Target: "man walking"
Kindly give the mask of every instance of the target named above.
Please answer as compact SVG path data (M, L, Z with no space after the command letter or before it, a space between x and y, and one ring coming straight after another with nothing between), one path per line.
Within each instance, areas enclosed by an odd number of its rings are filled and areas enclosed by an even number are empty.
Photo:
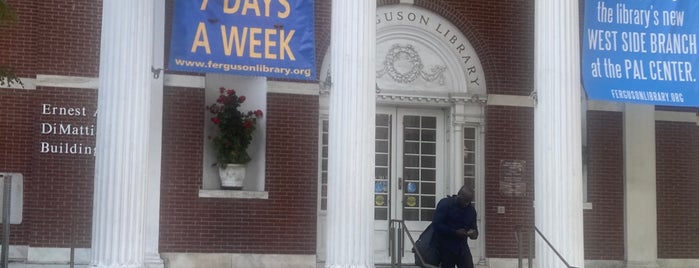
M477 219L477 215L475 209L471 203L474 197L474 191L464 185L459 191L457 195L444 198L438 203L433 219L432 224L435 229L434 243L439 250L440 254L442 268L473 268L474 266L471 253L467 242L467 238L474 239L478 238Z

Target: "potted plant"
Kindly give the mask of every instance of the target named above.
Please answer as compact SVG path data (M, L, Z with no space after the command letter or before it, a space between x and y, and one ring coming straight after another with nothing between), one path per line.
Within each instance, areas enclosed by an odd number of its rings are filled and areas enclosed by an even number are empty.
M239 110L241 104L245 102L246 97L237 95L234 89L227 89L221 86L220 95L216 102L206 107L208 111L214 115L211 119L215 127L215 135L210 137L215 150L218 168L221 181L222 188L242 189L246 164L252 159L246 151L253 137L253 134L256 128L257 119L263 117L263 112L259 110L243 112Z

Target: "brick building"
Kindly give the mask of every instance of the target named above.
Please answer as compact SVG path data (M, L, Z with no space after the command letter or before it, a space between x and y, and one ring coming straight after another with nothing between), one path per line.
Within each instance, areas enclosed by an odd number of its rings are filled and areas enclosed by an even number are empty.
M518 252L515 229L535 225L534 101L531 96L534 85L535 1L394 1L379 1L376 13L376 132L372 255L377 264L391 263L389 219L403 219L415 238L428 224L439 198L455 193L462 183L475 188L481 238L470 243L475 262L486 267L516 267ZM320 267L326 261L328 196L329 128L330 97L334 80L330 73L331 1L316 1L315 5L317 82L174 72L166 70L157 78L150 72L154 89L148 116L147 171L140 176L147 201L143 201L144 257L149 267L254 267L262 264L275 267ZM68 263L73 247L77 264L88 265L95 232L95 155L100 152L96 136L100 63L100 42L103 7L101 1L7 1L19 15L16 25L1 29L0 66L12 66L25 85L0 88L0 173L11 174L16 187L10 238L12 262L40 265ZM699 110L695 108L651 107L634 108L624 104L587 100L583 101L582 156L584 255L586 267L699 267L699 198ZM251 150L256 153L243 191L220 190L207 139L210 123L204 109L215 97L220 86L233 87L247 95L252 104L264 107L265 115ZM166 1L155 14L154 62L167 62L173 1ZM652 213L633 212L638 200ZM405 246L404 263L413 262L409 246ZM656 229L655 235L642 234L645 228ZM638 123L632 113L642 111Z

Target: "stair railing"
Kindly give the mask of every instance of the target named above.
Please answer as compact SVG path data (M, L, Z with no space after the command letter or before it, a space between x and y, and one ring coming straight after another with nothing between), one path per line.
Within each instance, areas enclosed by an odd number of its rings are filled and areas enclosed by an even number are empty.
M9 256L10 244L9 244L11 212L11 203L12 175L8 174L0 174L0 179L2 179L3 187L3 200L1 200L2 204L2 236L2 247L0 259L0 264L3 268L7 268L9 264Z
M389 254L391 258L391 267L402 267L402 258L404 251L404 234L408 234L407 235L414 249L415 247L415 241L409 231L403 220L392 219L389 223ZM425 268L439 268L439 267L425 263L424 259L421 253L417 250L414 250L416 254Z
M516 226L515 231L515 237L517 242L518 254L518 267L522 268L522 240L521 235L526 232L529 233L528 240L529 249L528 260L528 267L531 268L533 267L532 256L531 252L534 247L534 239L536 234L538 234L548 246L558 257L564 264L568 268L579 268L570 265L541 232L536 226L526 227L528 226Z

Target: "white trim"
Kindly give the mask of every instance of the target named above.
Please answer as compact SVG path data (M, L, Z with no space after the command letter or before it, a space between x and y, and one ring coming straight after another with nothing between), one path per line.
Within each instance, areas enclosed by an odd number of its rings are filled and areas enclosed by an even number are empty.
M622 112L623 110L624 104L622 103L606 101L594 100L588 100L587 110L604 111L618 112Z
M491 94L488 94L487 104L490 105L506 106L527 107L531 107L533 108L536 104L534 100L529 96L515 95ZM609 111L622 112L624 103L609 102L607 101L589 100L586 102L588 103L587 108L589 110L605 111Z
M265 191L259 191L225 190L206 190L200 189L198 197L203 198L220 198L243 199L269 199L269 194Z
M693 123L697 121L697 114L692 112L684 112L664 111L655 111L655 120L658 121L684 122L686 122Z
M658 259L657 261L659 266L665 268L670 268L675 267L680 268L684 268L699 267L699 259Z
M414 5L414 0L400 0L400 4L407 4Z
M528 96L492 94L488 94L487 105L524 107L534 107L536 102ZM655 111L655 120L658 121L684 122L695 123L699 126L699 115L693 112L660 111ZM626 104L623 103L595 100L587 100L587 111L599 111L622 112Z
M69 88L86 89L98 89L99 79L96 77L87 77L71 76L53 75L49 75L37 74L36 82L36 86L49 87Z
M32 78L25 78L21 77L19 78L23 85L17 84L19 83L12 83L12 85L7 85L7 84L0 86L0 89L16 89L35 90L36 88L36 79Z
M70 248L58 248L28 247L26 258L26 262L30 264L70 264ZM74 254L74 264L89 264L90 260L91 248L76 248Z
M28 246L16 245L10 245L8 255L8 260L11 262L22 261L26 261L28 255L28 251L29 247ZM0 246L1 250L2 246Z
M487 105L511 106L524 107L534 107L535 103L533 99L528 96L514 95L489 94L488 95Z
M488 98L487 103L489 105L510 106L525 107L535 107L535 102L530 96L514 95L488 94ZM606 101L592 100L588 100L588 104L587 106L588 110L607 111L621 112L623 109L623 103L610 102Z
M11 86L1 86L0 88L22 89L33 90L39 87L75 88L80 89L98 89L99 79L98 77L87 77L37 74L36 79L32 78L20 78L24 84L24 88L16 83ZM183 75L173 74L165 74L164 83L167 86L176 87L205 88L205 80L204 76Z
M85 89L98 89L99 77L82 77L76 76L46 75L38 74L36 79L32 78L20 78L24 84L24 88L16 83L11 86L4 85L0 88L25 89L35 89L39 86L44 87L72 88ZM303 83L272 81L268 81L268 93L281 93L305 95L319 95L319 91L318 84L312 83ZM164 85L171 87L205 88L205 77L201 76L170 74L164 74Z
M99 77L84 77L72 76L50 75L45 75L37 74L36 85L37 86L67 88L92 89L98 89ZM164 82L166 86L181 87L204 88L205 80L203 76L180 75L172 74L165 74L165 78Z
M270 93L296 94L301 95L319 95L319 87L317 83L296 83L292 82L272 81L267 80L267 92Z
M486 254L487 248L486 244L487 236L487 220L486 216L485 199L486 192L485 181L486 160L485 153L485 142L486 138L485 131L485 124L478 122L472 122L468 121L464 126L474 126L476 131L476 146L475 150L476 158L475 162L476 166L475 188L476 194L476 209L481 212L477 223L480 235L476 241L476 248L478 256L473 256L475 261L479 264L487 263L487 258ZM485 117L484 111L481 111L480 116ZM464 155L462 154L460 159L464 159ZM464 169L463 164L462 163L460 169ZM463 143L461 149L463 152ZM462 140L464 137L462 134Z
M176 87L201 88L205 88L205 76L180 75L174 74L165 74L164 82L165 86Z
M0 88L34 90L39 86L44 87L74 88L85 89L97 89L98 82L99 78L86 77L51 75L44 75L38 74L36 79L32 78L20 78L24 84L24 88L16 83L11 86L0 86ZM267 81L268 85L268 93L277 93L307 95L319 95L319 89L317 84L311 83L302 83L275 81ZM534 107L535 103L533 99L528 96L514 95L488 94L487 105L525 107ZM164 86L176 87L205 88L205 76L200 76L169 74L164 74ZM699 115L691 112L655 111L656 121L687 122L695 122L699 127ZM624 103L594 100L588 100L587 110L602 111L623 112Z

